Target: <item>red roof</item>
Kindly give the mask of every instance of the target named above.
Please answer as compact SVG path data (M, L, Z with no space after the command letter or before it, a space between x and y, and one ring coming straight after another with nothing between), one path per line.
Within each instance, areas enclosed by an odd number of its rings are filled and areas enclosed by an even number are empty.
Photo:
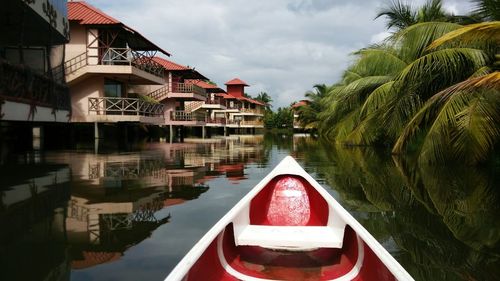
M259 101L245 97L236 97L230 94L226 94L222 96L224 97L222 98L227 99L237 99L242 101L246 101L252 103L260 105L265 106L265 103L263 103Z
M68 20L73 20L80 21L80 24L88 25L92 25L94 24L98 25L102 24L106 25L113 24L120 24L120 21L117 20L106 14L100 10L90 5L85 2L67 2L68 12Z
M173 71L180 70L189 70L189 68L185 66L181 65L166 59L160 57L156 57L156 56L152 59L156 62L160 64L167 70Z
M308 100L302 100L298 102L297 102L292 105L292 108L296 108L307 105L310 103Z
M202 80L189 79L184 82L191 83L200 87L207 90L212 90L211 92L221 93L225 93L225 91L217 86L218 85L211 84Z
M237 99L242 100L252 103L260 105L264 105L263 106L266 104L259 101L245 97L240 97Z
M224 94L223 97L225 99L238 99L236 97L230 94Z
M245 82L243 81L238 78L235 78L225 83L225 85L237 85L250 86Z
M170 54L146 38L138 32L119 21L108 15L102 11L95 7L89 4L84 1L73 1L71 2L67 2L68 14L68 20L73 21L78 21L82 25L116 25L120 26L131 36L140 40L135 40L136 47L145 50L157 50L163 53L168 56L170 56ZM135 48L132 45L131 48Z

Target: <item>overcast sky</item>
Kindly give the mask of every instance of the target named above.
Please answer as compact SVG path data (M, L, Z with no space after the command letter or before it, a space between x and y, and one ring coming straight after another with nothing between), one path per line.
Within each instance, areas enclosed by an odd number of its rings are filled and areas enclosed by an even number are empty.
M304 93L318 83L332 84L338 80L351 59L349 54L356 50L381 40L387 36L384 19L373 20L378 11L387 4L387 0L228 0L88 0L88 2L140 32L149 39L173 55L169 58L178 63L194 67L221 87L227 81L235 77L239 77L250 85L246 92L254 96L263 90L272 96L274 108L288 106L293 101L303 99ZM469 0L444 0L444 9L462 15L470 10ZM425 1L420 0L411 2L417 4Z

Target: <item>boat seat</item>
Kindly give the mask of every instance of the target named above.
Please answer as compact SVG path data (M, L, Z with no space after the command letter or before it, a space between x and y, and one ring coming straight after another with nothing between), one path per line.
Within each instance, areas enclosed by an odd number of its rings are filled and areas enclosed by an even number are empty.
M302 249L321 248L342 248L344 233L344 227L339 227L335 228L330 226L279 226L257 225L248 225L244 226L239 226L235 233L235 245L259 246L267 248L298 250Z

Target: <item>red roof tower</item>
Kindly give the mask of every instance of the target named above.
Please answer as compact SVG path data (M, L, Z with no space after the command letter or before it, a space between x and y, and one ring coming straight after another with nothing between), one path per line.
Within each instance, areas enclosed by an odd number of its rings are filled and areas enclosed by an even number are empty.
M243 81L238 78L235 78L231 80L225 83L225 84L227 87L227 93L237 98L244 97L244 87L246 86L250 86L245 82Z

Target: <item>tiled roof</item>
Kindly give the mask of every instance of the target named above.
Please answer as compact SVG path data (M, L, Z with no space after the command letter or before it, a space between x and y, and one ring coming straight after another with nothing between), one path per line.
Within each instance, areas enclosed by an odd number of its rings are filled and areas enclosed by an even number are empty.
M298 102L297 102L292 105L292 108L296 108L310 104L308 103L310 102L306 100L302 100Z
M235 78L225 83L225 85L239 85L250 86L245 82L243 81L238 78Z
M156 62L160 64L167 70L174 71L189 70L189 68L185 66L181 65L166 59L160 57L156 57L156 56L152 59Z
M79 24L84 25L117 25L123 28L128 37L135 39L129 42L131 49L136 47L143 50L156 50L161 52L170 57L170 54L130 27L108 15L97 8L83 1L73 1L67 3L68 11L68 20L73 21L78 21Z
M264 103L250 98L244 97L240 97L237 99L242 100L252 103L264 106L266 104Z
M252 103L260 105L265 106L265 103L252 99L245 97L236 97L230 94L226 94L222 96L224 97L222 98L227 99L237 99L242 101L246 101Z
M190 79L185 81L188 83L191 83L196 85L202 88L208 90L212 90L209 92L218 93L225 93L225 91L217 86L218 85L211 84L202 80L196 80Z
M113 24L120 24L120 21L117 20L106 14L100 10L82 1L76 2L67 2L68 12L68 20L74 20L79 21L80 24L87 25L98 25L102 24L106 25Z

